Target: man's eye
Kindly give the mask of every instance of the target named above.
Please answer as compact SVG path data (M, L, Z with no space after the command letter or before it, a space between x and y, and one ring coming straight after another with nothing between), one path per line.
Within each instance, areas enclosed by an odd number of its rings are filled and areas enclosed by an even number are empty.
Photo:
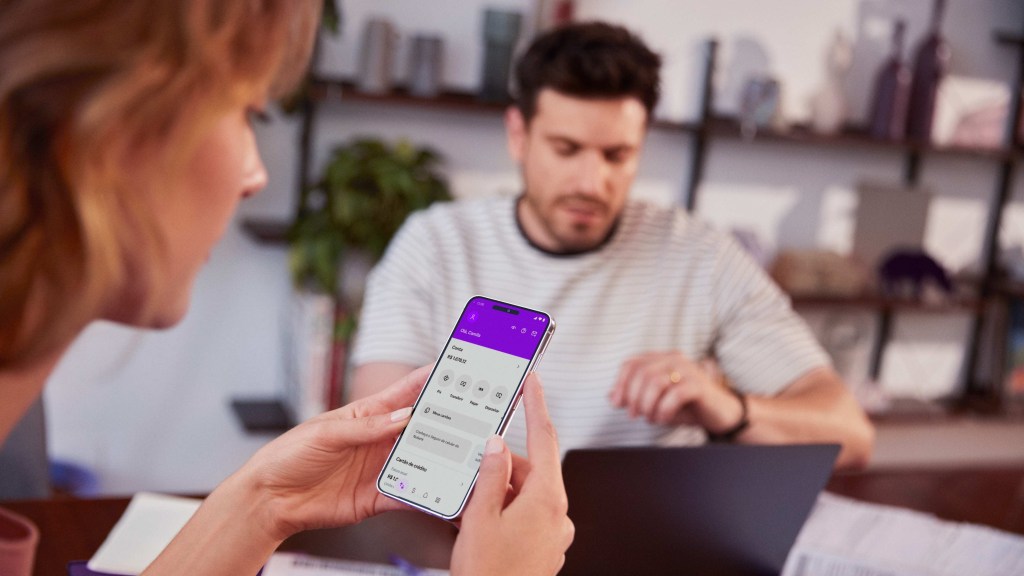
M629 152L625 150L613 150L605 153L605 158L609 163L618 164L625 162L630 156Z
M570 145L555 145L555 152L562 156L569 156L573 155L578 151L578 147Z

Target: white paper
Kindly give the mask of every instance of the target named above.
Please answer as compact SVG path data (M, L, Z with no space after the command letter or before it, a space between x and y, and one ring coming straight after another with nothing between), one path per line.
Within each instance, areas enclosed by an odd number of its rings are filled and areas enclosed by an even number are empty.
M133 576L142 572L172 540L200 506L202 500L141 492L134 495L126 510L87 565L90 570L120 575Z
M300 554L279 552L272 555L263 569L263 576L407 576L407 572L397 566L317 557ZM415 573L424 576L440 576L449 575L447 571L431 569L420 569Z
M857 501L828 493L822 493L788 557L782 576L963 576L1003 576L1024 574L1024 537L978 525L945 521L931 515L907 509Z
M783 574L797 576L911 576L910 572L895 570L890 568L880 567L869 563L824 553L807 550L802 552L794 561L795 565Z

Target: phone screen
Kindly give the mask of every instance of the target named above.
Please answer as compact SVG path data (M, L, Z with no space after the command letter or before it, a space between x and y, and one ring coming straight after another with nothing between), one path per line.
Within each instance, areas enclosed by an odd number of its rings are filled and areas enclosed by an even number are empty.
M540 358L554 329L553 322L547 313L477 296L469 300L416 403L410 421L393 448L378 479L377 486L382 493L448 520L459 515L475 482L486 441L493 435L503 433L514 411L526 376Z

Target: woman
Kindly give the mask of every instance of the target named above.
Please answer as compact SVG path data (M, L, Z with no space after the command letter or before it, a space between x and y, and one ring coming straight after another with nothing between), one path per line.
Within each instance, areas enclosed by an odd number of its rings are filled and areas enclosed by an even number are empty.
M186 312L192 283L241 199L259 191L267 182L249 121L271 101L295 86L309 57L321 0L1 0L0 5L0 441L41 391L56 362L78 333L96 318L153 328L173 326ZM380 394L312 419L269 444L215 490L146 574L253 574L283 539L300 530L353 523L400 505L377 494L373 483L394 438L404 426L428 371L420 369ZM572 535L560 473L557 445L538 381L527 381L525 399L530 440L529 461L514 461L499 437L488 441L477 487L465 512L452 559L452 572L468 574L554 573L559 568Z

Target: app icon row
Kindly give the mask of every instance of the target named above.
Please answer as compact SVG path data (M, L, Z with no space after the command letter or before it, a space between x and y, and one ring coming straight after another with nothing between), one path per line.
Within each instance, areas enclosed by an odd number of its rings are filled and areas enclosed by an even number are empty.
M470 393L477 398L481 398L488 397L489 401L494 404L501 404L507 401L509 393L508 388L504 386L497 386L492 389L491 384L485 380L473 381L472 377L467 374L463 374L457 377L452 370L443 370L438 375L438 381L440 386L444 387L454 384L454 388L462 393Z

